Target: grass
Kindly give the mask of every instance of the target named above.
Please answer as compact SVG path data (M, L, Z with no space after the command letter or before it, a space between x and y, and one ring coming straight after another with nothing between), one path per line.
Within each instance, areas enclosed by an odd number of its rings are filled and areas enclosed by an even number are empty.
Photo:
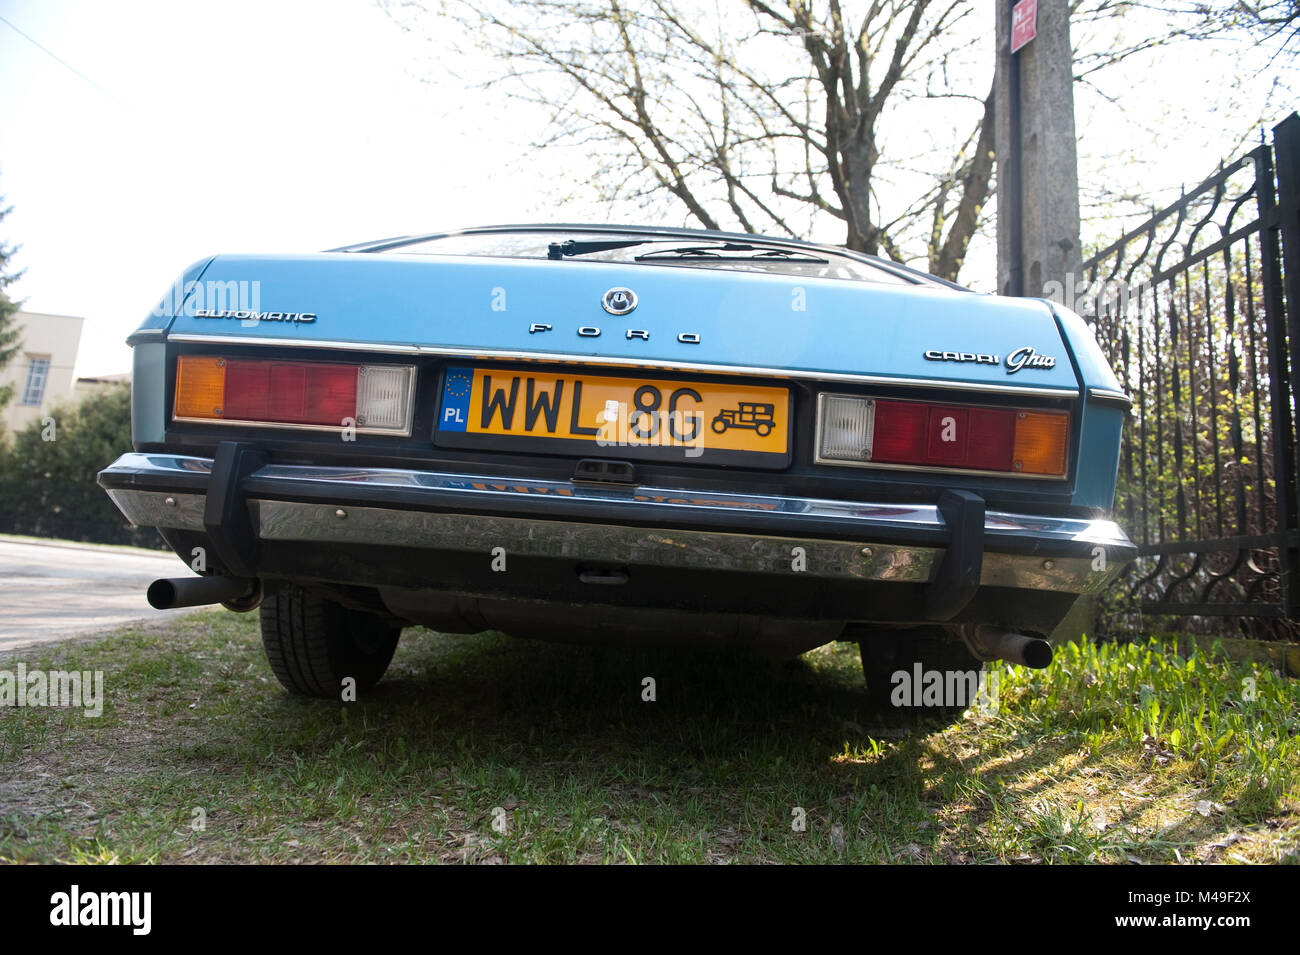
M853 645L832 644L785 665L731 656L561 647L494 636L461 637L408 630L385 681L353 705L299 700L284 694L263 660L254 616L215 611L150 628L126 629L96 642L42 646L0 658L0 669L102 669L108 698L102 717L54 708L0 709L0 860L12 862L1025 862L1300 862L1300 695L1296 685L1255 666L1168 655L1153 645L1068 645L1048 672L1001 668L998 712L941 726L868 708ZM641 699L646 676L655 678L656 701Z

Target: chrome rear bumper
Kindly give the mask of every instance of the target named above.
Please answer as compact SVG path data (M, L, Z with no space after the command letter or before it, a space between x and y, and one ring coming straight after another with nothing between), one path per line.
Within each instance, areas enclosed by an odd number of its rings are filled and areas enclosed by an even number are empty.
M799 563L804 577L910 583L934 581L953 535L938 506L885 504L781 496L701 492L669 488L600 486L565 481L517 480L429 471L264 464L238 479L253 536L260 541L383 545L483 554L501 546L510 554L616 564L789 576ZM989 511L984 516L979 585L1081 594L1102 590L1134 556L1134 546L1114 521L1044 517ZM99 480L127 518L137 525L200 532L213 530L207 490L214 459L151 453L129 453L101 472Z

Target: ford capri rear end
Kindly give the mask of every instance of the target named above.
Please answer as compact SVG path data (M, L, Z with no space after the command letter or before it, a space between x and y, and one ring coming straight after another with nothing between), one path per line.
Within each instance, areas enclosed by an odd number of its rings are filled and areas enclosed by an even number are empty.
M1081 595L1100 591L1135 554L1110 514L1127 399L1082 320L1047 301L986 297L870 256L790 240L662 228L520 226L411 237L298 256L217 256L196 264L133 337L133 451L100 472L99 481L133 524L152 526L201 577L156 582L149 599L159 607L221 602L235 610L259 609L271 669L290 691L325 696L378 681L407 625L466 634L486 630L578 643L647 642L741 646L791 656L836 639L858 640L872 697L886 698L897 669L961 667L996 658L1046 666L1050 635Z

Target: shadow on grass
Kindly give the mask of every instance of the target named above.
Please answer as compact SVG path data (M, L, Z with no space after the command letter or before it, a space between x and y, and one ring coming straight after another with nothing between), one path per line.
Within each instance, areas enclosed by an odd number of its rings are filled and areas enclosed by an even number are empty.
M421 634L396 662L385 679L351 707L363 717L382 714L383 735L402 734L408 745L421 739L434 743L461 734L474 755L491 758L501 744L530 739L538 760L575 751L657 753L664 759L734 759L741 754L763 755L780 749L809 766L825 761L827 746L842 749L844 742L899 738L946 725L943 718L914 717L871 704L856 667L856 649L842 649L819 660L768 661L740 652L573 647L515 639L498 634L463 637ZM299 715L337 711L350 705L285 697L265 701L270 711L291 724Z
M292 698L270 677L251 618L203 616L169 634L129 634L41 657L46 665L105 666L114 690L111 711L98 723L30 711L9 787L0 786L0 857L44 861L551 861L760 862L1080 860L1130 851L1115 829L1092 832L1058 787L1077 773L1105 773L1131 754L1120 744L1086 747L1070 732L1037 733L1013 714L989 720L915 717L870 704L852 644L834 644L783 664L738 653L559 646L493 634L461 637L414 631L405 636L386 679L354 703ZM1153 798L1171 797L1186 783L1157 777L1145 790ZM200 808L207 827L195 831L190 818ZM1166 840L1170 846L1194 838L1180 831Z

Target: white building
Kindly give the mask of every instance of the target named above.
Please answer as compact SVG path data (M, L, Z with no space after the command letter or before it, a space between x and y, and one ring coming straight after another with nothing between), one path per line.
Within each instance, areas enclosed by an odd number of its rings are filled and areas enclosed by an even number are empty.
M127 372L116 374L104 375L93 377L80 377L75 380L74 389L76 400L80 402L94 395L125 385L129 386L131 379L131 374Z
M78 399L75 387L74 370L84 319L79 317L26 312L19 311L15 316L21 346L19 352L0 373L0 386L11 386L14 391L12 398L0 411L0 431L18 431L48 415L56 404L73 402Z

